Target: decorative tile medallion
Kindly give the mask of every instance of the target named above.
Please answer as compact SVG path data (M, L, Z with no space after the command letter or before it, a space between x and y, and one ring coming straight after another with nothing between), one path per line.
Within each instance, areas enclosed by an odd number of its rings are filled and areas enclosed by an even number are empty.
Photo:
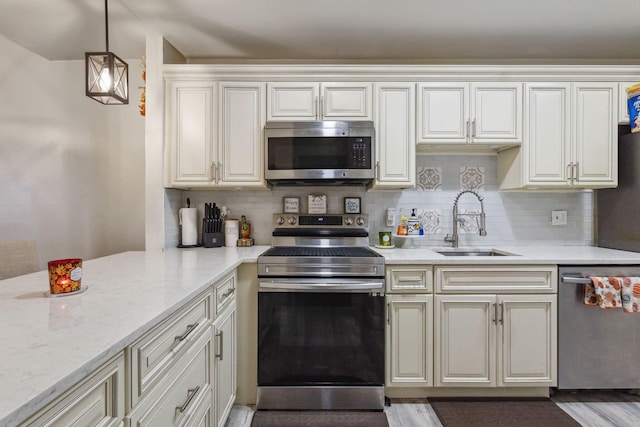
M422 225L423 230L425 235L430 234L437 234L441 232L441 221L442 213L440 209L417 209L416 214Z
M423 190L440 191L442 184L442 167L420 167L417 172L417 186L418 190Z
M460 167L460 184L462 190L483 190L485 181L485 167Z
M459 234L478 234L480 227L480 215L481 211L474 209L464 210L460 209L458 216L461 220L459 223L458 230Z

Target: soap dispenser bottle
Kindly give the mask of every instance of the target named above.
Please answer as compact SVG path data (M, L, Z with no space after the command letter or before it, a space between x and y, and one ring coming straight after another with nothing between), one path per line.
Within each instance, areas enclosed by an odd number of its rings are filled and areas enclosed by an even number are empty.
M416 209L414 208L413 207L411 215L408 221L407 220L408 228L408 235L419 235L420 229L420 222L416 216Z
M404 215L402 216L401 217L401 221L397 228L397 235L400 236L407 236L408 234L408 228L407 219Z

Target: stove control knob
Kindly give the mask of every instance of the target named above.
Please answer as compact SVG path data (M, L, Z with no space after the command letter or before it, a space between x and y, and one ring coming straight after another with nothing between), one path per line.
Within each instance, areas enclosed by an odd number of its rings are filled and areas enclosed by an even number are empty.
M353 224L353 222L354 222L352 217L346 217L344 220L345 225L348 225L349 226Z
M276 218L276 221L275 219L277 225L283 225L285 223L285 219L281 216L280 216Z
M297 221L296 217L289 217L288 219L288 223L291 225L295 225L297 222Z
M357 225L361 226L365 224L365 221L363 217L358 217L356 221Z

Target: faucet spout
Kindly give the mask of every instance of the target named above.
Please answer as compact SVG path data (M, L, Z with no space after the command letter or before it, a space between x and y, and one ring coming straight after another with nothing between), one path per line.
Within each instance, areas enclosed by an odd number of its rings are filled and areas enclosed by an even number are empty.
M447 243L451 243L453 248L457 248L459 239L458 232L458 223L463 222L463 219L459 218L458 204L460 198L463 194L468 193L475 195L478 200L479 200L481 208L479 230L479 236L487 236L486 225L486 219L483 201L485 199L473 190L463 190L458 193L454 201L452 212L452 229L453 227L452 235L447 234L443 240Z

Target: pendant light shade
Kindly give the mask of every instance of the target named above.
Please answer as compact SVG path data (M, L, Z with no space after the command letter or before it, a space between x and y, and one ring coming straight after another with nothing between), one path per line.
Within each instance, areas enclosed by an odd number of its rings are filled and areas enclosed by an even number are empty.
M108 0L105 0L106 52L85 52L86 90L86 95L91 98L103 104L110 105L117 105L128 104L128 64L109 50L108 15Z

